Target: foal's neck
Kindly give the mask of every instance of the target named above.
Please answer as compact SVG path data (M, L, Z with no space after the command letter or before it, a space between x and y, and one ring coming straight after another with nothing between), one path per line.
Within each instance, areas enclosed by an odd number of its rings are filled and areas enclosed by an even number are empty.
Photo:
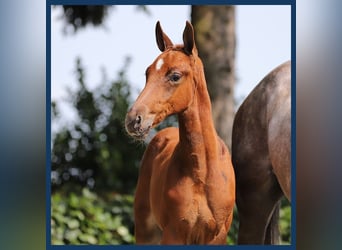
M218 157L218 144L217 135L212 118L210 98L206 86L204 75L202 72L202 77L199 77L200 80L197 85L193 101L186 110L178 114L179 124L179 130L180 144L179 144L182 156L186 158L188 165L182 167L190 168L192 173L199 178L200 181L205 181L209 169L215 165L216 165Z

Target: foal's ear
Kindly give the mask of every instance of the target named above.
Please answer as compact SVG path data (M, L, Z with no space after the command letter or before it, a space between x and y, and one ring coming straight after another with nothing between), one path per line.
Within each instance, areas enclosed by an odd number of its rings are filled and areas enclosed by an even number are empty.
M184 49L186 53L190 55L193 54L193 50L195 46L194 35L194 31L193 27L189 21L186 21L186 25L184 30L183 33L183 37Z
M172 47L173 47L173 44L169 37L164 33L162 29L159 20L156 25L155 31L156 35L156 39L158 47L161 51L162 52L166 50L167 48Z

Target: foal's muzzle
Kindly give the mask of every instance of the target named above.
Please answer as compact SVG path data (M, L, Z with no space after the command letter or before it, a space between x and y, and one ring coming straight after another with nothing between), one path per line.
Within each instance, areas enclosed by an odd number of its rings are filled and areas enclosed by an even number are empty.
M145 139L152 126L153 122L153 117L145 115L144 112L134 109L130 109L126 116L125 123L125 127L128 134L136 139L141 140Z

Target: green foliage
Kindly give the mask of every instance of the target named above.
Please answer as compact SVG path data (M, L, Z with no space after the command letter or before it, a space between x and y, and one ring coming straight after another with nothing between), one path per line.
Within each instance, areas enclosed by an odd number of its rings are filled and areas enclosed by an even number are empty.
M63 5L61 6L53 6L56 7L62 7L64 13L62 17L64 21L64 26L63 30L64 34L74 34L79 31L85 28L89 25L93 25L94 27L105 26L105 22L107 18L110 11L111 10L115 9L116 5ZM137 5L136 10L146 14L147 16L151 16L151 13L149 9L146 5Z
M288 200L284 198L281 200L281 204L279 218L279 226L281 240L280 238L280 244L285 245L291 244L291 206ZM234 211L234 216L233 220L227 239L227 244L234 245L238 244L237 243L238 233L239 222L237 209L235 206Z
M81 192L73 193L75 192L65 193L60 191L53 194L51 198L52 205L51 208L52 212L51 225L51 236L52 244L130 244L134 243L133 230L133 221L132 217L133 195L106 194L101 196L92 192L85 187Z
M134 231L133 212L133 196L108 193L97 194L84 187L81 191L65 193L62 189L52 195L52 207L51 232L52 244L133 244L134 240L133 231ZM280 212L280 220L281 244L290 244L290 234L291 228L290 224L291 212L290 204L283 200ZM227 244L232 245L237 245L238 225L238 219L237 210L235 206L234 211L234 217L227 239Z
M126 134L124 126L124 122L125 116L131 102L130 97L130 86L127 81L125 71L129 64L128 59L122 69L118 74L118 78L113 81L108 81L105 76L103 83L93 91L89 91L85 84L84 73L80 58L76 63L76 74L78 87L76 91L69 91L69 95L68 99L73 106L77 114L78 118L74 124L63 128L54 135L53 139L51 163L52 171L52 185L53 191L58 188L67 184L72 188L74 184L99 189L115 190L124 193L132 193L135 187L137 179L140 160L143 154L144 148L143 144L138 145L130 138ZM53 122L57 122L59 117L58 107L58 103L52 103Z
M281 202L279 221L279 225L280 235L281 239L280 244L285 244L283 245L291 244L291 206L289 202L284 198ZM237 244L238 236L239 223L237 207L235 205L234 210L234 215L230 230L228 234L227 240L227 244L231 245L235 245Z
M111 6L81 5L64 5L62 6L64 13L63 17L65 22L64 34L71 33L66 29L71 26L74 33L80 29L85 27L89 24L96 26L98 26L102 24L107 16L108 10Z
M51 207L51 234L52 244L132 244L134 240L133 235L134 224L133 219L133 193L137 180L139 163L144 150L144 144L138 145L126 135L124 124L125 115L131 103L130 96L130 86L127 81L125 71L130 63L128 58L120 71L116 80L110 81L103 74L103 82L95 90L89 91L85 79L85 73L80 59L76 59L76 67L77 89L74 91L68 90L69 95L67 99L77 113L77 119L73 124L62 127L53 136L51 163L52 172L51 177L52 188ZM52 102L51 106L52 112L52 122L59 123L60 117L59 103Z
M289 202L285 199L283 199L281 203L280 216L279 225L281 236L281 243L284 244L291 244L291 206Z
M239 225L238 214L237 208L238 207L234 206L233 219L230 229L228 233L227 239L226 242L229 245L235 245L237 244L238 232Z

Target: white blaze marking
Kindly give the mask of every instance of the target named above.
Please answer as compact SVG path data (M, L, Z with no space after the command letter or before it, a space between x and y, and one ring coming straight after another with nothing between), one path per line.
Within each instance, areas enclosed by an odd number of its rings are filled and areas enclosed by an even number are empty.
M163 59L159 59L156 64L156 70L160 70L162 66L164 63Z

